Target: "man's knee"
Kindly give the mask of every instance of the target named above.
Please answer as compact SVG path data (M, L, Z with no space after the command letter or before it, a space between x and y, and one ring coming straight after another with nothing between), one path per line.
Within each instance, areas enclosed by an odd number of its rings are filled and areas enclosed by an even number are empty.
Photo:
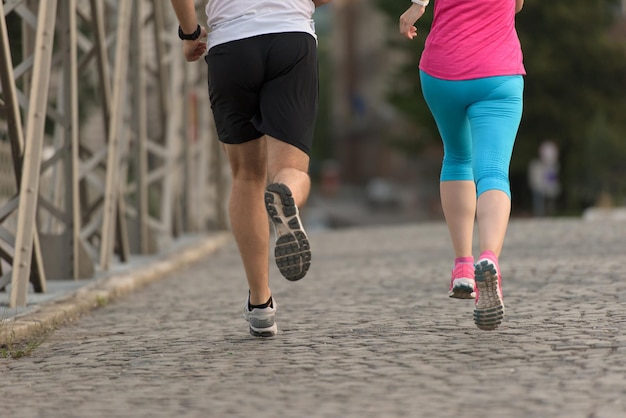
M258 181L265 181L267 174L267 156L265 146L265 142L261 139L242 144L234 145L226 145L225 147L228 157L232 174L233 180Z
M240 181L252 181L265 182L267 177L267 170L264 164L254 164L250 165L232 165L231 168L233 180Z
M294 145L276 139L268 136L268 158L268 173L271 177L275 175L283 169L294 169L307 173L309 166L310 158L308 154Z

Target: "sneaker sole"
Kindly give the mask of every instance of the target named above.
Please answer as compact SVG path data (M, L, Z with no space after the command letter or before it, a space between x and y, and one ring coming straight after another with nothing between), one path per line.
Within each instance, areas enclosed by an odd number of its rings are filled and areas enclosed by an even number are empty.
M267 338L274 337L277 333L277 327L275 323L274 326L269 328L261 329L256 329L250 325L249 330L251 335L256 337L260 337Z
M449 292L449 298L466 299L475 299L475 292L474 287L475 283L474 280L468 279L456 279L453 281L453 285Z
M262 314L253 314L244 307L243 314L244 319L249 322L249 330L250 334L256 337L272 337L276 335L278 331L274 317L276 313Z
M476 326L482 330L495 330L501 323L505 314L505 310L498 283L497 272L494 265L486 260L484 260L475 266L475 280L479 293L479 298L475 306L473 315Z
M277 238L274 251L275 261L282 275L289 281L296 281L302 279L310 268L311 254L308 238L304 230L290 190L284 185L275 183L268 186L265 195L265 204L267 212L274 225Z

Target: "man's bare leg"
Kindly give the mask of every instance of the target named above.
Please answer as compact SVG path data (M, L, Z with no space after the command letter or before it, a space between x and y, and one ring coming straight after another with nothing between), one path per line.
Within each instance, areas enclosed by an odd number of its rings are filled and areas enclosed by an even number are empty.
M308 174L309 156L300 149L271 137L267 136L268 162L268 177L269 183L265 196L265 202L268 213L275 227L277 239L274 251L276 263L282 275L290 281L299 280L305 276L310 266L311 254L308 238L304 230L299 214L298 208L306 202L310 191L310 179Z
M230 162L232 173L232 187L229 205L229 212L232 231L238 246L245 270L250 290L250 304L259 305L268 301L270 297L268 256L269 248L269 230L268 219L264 203L264 197L267 175L267 150L265 137L242 144L230 145L226 143L225 148Z
M268 175L269 183L282 183L289 187L291 191L297 206L302 207L305 203L309 195L310 189L310 178L308 173L310 158L306 153L291 145L266 135L267 140L268 158Z

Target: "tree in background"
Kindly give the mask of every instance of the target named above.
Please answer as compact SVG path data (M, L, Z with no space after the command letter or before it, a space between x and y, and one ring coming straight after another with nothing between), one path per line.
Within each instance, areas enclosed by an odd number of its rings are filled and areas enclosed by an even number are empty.
M427 8L426 12L417 24L418 30L418 37L409 42L399 34L398 25L399 16L404 12L410 3L384 0L376 0L377 6L390 17L390 34L389 43L390 47L406 51L406 60L405 64L397 68L389 86L389 102L403 115L407 118L408 124L406 134L401 137L393 138L395 145L409 153L419 153L426 147L440 142L436 125L426 104L422 97L421 85L418 75L419 60L424 47L424 42L432 22L432 7Z
M525 79L525 108L511 164L511 178L515 208L527 209L530 205L530 194L527 183L527 169L530 161L536 157L539 146L545 140L554 140L560 149L561 183L563 191L560 201L562 213L578 213L583 209L594 204L602 196L610 195L615 204L626 204L626 40L612 35L619 18L617 0L553 0L549 2L526 2L524 9L517 17L517 26L524 53L524 61L528 74ZM424 17L417 23L419 39L408 42L392 31L390 46L407 50L407 59L390 86L390 101L422 130L418 142L439 140L434 122L421 95L418 74L418 63L432 18L432 5ZM408 2L391 2L387 0L376 0L380 9L389 15L392 28L396 27L400 14L406 9Z
M316 32L318 36L318 61L320 82L319 84L320 92L316 126L314 134L314 141L315 145L312 149L311 168L311 175L315 181L319 175L320 163L327 159L332 158L334 150L332 142L331 125L331 99L332 95L330 90L332 85L331 56L332 40L329 35L331 23L331 19L330 6L316 9L315 17L316 25Z

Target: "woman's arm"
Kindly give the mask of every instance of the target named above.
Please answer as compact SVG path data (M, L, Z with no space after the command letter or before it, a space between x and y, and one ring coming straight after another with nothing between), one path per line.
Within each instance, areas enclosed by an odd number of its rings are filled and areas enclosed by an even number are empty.
M425 11L425 5L413 3L400 17L399 26L400 31L403 35L409 39L413 39L417 34L417 28L414 26L417 20L422 17Z
M523 7L524 3L524 0L516 0L516 13L521 11Z

